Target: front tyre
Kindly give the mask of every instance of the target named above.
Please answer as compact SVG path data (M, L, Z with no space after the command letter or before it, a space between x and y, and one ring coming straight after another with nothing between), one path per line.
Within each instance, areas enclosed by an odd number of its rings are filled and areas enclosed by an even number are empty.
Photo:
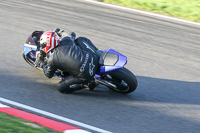
M37 69L41 70L43 69L39 67L34 64L33 61L32 61L24 55L23 51L22 54L22 56L25 61L30 65L33 67L37 68ZM30 54L26 55L30 57Z
M108 74L112 77L112 80L110 82L116 85L118 87L115 89L111 88L112 90L125 94L130 93L136 90L138 83L136 77L132 72L125 68L121 68L123 69L119 69L114 71Z
M30 65L33 67L35 67L35 64L28 59L24 54L22 51L22 56L25 61Z

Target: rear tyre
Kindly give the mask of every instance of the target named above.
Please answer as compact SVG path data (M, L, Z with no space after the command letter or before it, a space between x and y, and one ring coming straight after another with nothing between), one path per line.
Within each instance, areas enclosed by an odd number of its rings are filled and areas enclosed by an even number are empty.
M136 77L132 72L125 68L121 68L123 69L119 69L114 71L108 74L112 77L112 80L110 82L116 85L117 87L116 89L110 88L111 89L114 91L116 91L120 93L125 94L130 93L136 90L138 83Z

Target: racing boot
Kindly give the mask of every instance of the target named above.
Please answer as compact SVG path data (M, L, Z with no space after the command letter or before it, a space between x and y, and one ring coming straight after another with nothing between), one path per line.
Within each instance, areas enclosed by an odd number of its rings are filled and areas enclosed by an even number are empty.
M96 88L99 84L96 82L93 81L91 82L86 85L84 85L84 86L86 90L90 90L91 91L95 89L93 88Z

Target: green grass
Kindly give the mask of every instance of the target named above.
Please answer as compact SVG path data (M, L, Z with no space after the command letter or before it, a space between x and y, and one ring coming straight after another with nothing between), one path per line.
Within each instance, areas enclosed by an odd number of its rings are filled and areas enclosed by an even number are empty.
M128 7L137 9L144 10L157 13L171 16L184 19L193 21L200 22L200 0L96 0L99 1L115 4Z
M25 120L15 117L0 112L0 133L58 133L58 132L54 131L45 127L40 126ZM30 124L38 126L37 128L30 125L26 125L29 124ZM59 133L60 133L61 133L60 131Z

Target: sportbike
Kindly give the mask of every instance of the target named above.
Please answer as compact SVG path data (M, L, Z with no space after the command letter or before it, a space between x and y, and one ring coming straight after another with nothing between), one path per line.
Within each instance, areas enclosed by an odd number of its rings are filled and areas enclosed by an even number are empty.
M120 53L112 49L107 49L98 53L99 59L99 65L100 67L99 71L95 74L93 82L103 85L114 91L125 94L133 92L137 87L137 80L134 74L126 68L124 66L126 65L127 61L127 57ZM22 55L25 61L33 67L43 70L40 68L40 66L35 63L36 57L36 53L37 47L35 43L30 43L33 40L28 40L30 41L29 44L24 44ZM56 72L53 77L59 77L61 80L70 75L60 71L56 71ZM88 86L86 85L82 85L86 88ZM48 60L47 57L46 60Z

